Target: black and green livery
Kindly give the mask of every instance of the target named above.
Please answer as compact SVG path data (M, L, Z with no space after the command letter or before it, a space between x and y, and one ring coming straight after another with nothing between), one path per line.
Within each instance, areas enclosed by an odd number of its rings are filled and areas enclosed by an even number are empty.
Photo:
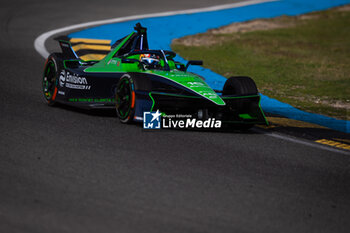
M222 90L214 90L207 85L203 77L187 71L188 65L202 65L202 61L190 61L185 65L174 60L176 55L173 51L159 50L150 50L147 41L147 29L137 23L132 33L114 43L110 52L101 60L84 61L77 56L69 41L59 40L63 53L54 53L49 56L45 64L43 79L43 89L44 95L49 104L59 103L71 105L82 108L115 108L119 119L124 123L143 120L143 113L158 110L165 114L189 114L198 119L214 118L223 122L241 126L250 127L255 124L268 124L260 105L260 96L253 80L248 77L232 77L227 80Z

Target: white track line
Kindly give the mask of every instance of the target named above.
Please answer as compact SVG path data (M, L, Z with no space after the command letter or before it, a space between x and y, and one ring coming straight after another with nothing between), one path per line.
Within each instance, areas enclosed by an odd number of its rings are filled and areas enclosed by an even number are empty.
M295 138L290 136L274 133L266 132L266 131L254 128L253 131L269 136L283 140L289 141L295 143L304 145L316 148L323 150L326 150L332 152L348 155L350 155L350 152L343 150L320 144L317 143L312 141L308 141L301 139Z
M247 1L235 3L202 8L185 10L164 12L160 13L155 13L129 16L110 19L104 20L95 21L68 26L46 32L37 37L34 42L34 46L36 50L42 57L46 58L50 55L45 46L46 40L56 34L78 29L100 25L120 22L140 19L149 18L178 15L181 14L189 14L215 11L240 7L269 2L280 1L278 0L251 0ZM299 139L294 138L273 133L267 133L260 130L254 130L260 133L277 138L289 141L300 144L306 145L324 150L326 150L343 154L349 154L349 152L321 145L316 143L304 141Z
M87 27L97 26L98 25L114 23L133 20L148 18L178 15L181 14L191 14L196 13L216 11L221 10L241 7L251 5L262 3L278 1L280 0L251 0L235 3L215 6L202 8L185 10L164 12L160 13L155 13L122 17L104 20L95 21L73 25L53 30L44 33L37 37L34 42L34 46L36 50L42 57L46 58L50 55L45 46L45 43L48 38L56 34Z

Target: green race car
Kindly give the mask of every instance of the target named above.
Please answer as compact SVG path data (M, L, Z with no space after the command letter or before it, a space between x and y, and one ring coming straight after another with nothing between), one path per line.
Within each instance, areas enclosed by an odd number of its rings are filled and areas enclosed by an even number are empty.
M176 54L171 51L149 49L147 39L147 30L138 23L131 34L115 42L110 52L101 60L85 61L78 57L70 42L62 39L59 42L63 53L54 53L49 56L45 64L43 79L43 89L44 95L49 105L59 103L71 105L82 108L115 108L120 121L124 123L144 120L144 113L158 111L164 116L175 115L186 115L199 120L214 119L219 120L225 124L241 128L249 128L256 124L268 124L260 105L260 97L254 81L248 77L232 77L227 80L222 90L214 90L205 82L203 77L187 71L188 65L202 65L202 61L190 61L185 65L175 60Z

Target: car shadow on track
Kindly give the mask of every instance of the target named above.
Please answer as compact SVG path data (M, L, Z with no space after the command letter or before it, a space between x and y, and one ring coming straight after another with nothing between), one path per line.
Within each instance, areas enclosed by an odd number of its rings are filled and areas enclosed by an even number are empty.
M90 109L80 108L73 106L66 105L58 103L56 103L54 107L82 114L94 116L103 117L117 118L117 115L115 109L108 108L98 109Z
M223 127L218 129L204 129L182 128L175 128L163 129L160 131L171 132L169 131L180 132L199 132L214 133L237 134L254 135L259 134L263 134L262 132L255 130L255 127L248 129L244 130L233 127ZM117 115L115 109L108 108L102 109L90 109L78 108L74 106L64 105L65 104L56 103L54 107L73 112L81 114L88 115L96 117L117 118ZM143 126L141 122L133 122L128 125L133 125L134 127L138 127L144 132L159 132L159 129L143 129Z

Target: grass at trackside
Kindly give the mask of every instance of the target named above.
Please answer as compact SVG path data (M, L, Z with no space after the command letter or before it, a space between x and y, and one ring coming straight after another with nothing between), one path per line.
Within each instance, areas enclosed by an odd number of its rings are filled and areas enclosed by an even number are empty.
M290 104L298 108L311 112L318 113L342 119L350 120L349 108L350 104L350 11L337 9L312 13L305 19L298 17L280 17L272 20L276 22L280 21L288 26L283 28L261 31L253 31L244 33L218 34L211 33L210 39L218 42L210 45L194 46L186 46L180 42L172 43L172 49L188 60L194 60L199 59L203 60L206 67L226 77L237 75L251 76L256 81L259 91L268 96ZM202 38L206 34L192 36Z

